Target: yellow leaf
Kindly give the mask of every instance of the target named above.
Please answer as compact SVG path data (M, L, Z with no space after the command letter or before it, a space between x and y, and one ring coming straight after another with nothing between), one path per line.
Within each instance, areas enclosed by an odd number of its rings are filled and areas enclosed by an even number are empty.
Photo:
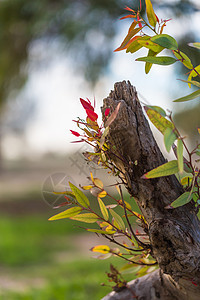
M181 184L184 185L189 185L192 181L192 177L186 176L187 177L183 177L181 180Z
M156 16L154 12L152 4L150 0L145 0L146 6L146 10L148 19L151 26L155 27L157 22Z
M87 186L82 186L82 189L85 190L89 190L94 186L89 185Z
M70 217L70 219L82 222L89 223L95 223L98 219L98 217L93 213L83 213L85 214L81 214L73 217Z
M104 198L107 194L108 193L104 190L105 191L100 192L98 195L99 198Z
M78 215L82 210L82 208L78 207L73 207L71 208L70 208L60 213L55 215L48 219L50 221L57 220L61 219L68 218Z
M110 253L110 249L111 250L109 246L105 245L100 245L96 246L90 249L92 252L98 252L106 254L106 253Z

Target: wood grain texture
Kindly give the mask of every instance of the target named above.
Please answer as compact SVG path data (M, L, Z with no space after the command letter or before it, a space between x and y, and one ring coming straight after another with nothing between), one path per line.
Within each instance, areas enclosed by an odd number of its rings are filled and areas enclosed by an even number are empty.
M114 85L114 90L110 92L109 96L103 100L102 114L109 107L112 114L118 103L122 103L116 118L110 126L108 139L111 144L116 146L117 154L124 159L119 159L114 156L112 158L116 165L121 171L125 180L128 192L134 197L148 224L148 231L152 249L152 255L156 258L163 273L170 275L177 283L181 279L188 280L193 279L200 284L200 223L195 210L194 203L190 203L181 207L167 211L164 206L167 206L184 192L175 175L153 179L142 179L141 176L148 171L166 162L154 138L148 123L145 117L137 95L136 89L128 82L119 82Z

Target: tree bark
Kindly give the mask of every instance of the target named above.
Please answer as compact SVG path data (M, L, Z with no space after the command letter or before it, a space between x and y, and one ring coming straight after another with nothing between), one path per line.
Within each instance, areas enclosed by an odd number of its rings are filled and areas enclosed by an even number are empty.
M183 189L175 175L153 179L142 179L141 176L150 170L166 162L153 136L138 99L136 90L131 86L130 82L123 81L115 84L114 89L104 101L102 109L102 114L109 107L111 112L115 110L116 106L121 103L119 111L116 118L110 126L109 135L108 137L111 144L116 146L123 160L118 159L113 155L113 161L123 174L127 189L131 196L135 198L138 205L148 224L148 232L150 241L152 248L152 255L158 262L160 270L131 282L130 285L138 299L185 299L190 300L200 299L200 224L193 201L181 207L170 210L164 209L168 205L183 193ZM106 300L123 299L134 299L130 292L131 289L127 289L119 293L113 292L102 299ZM191 282L195 282L197 287Z

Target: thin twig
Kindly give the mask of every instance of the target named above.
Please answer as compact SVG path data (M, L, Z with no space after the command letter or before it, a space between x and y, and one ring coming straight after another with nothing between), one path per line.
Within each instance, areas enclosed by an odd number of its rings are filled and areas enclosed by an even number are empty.
M138 243L139 244L143 246L145 248L150 248L150 245L146 245L146 244L140 241L134 232L131 225L127 214L126 207L123 196L122 190L120 185L119 184L120 193L124 208L125 216L130 230L133 236Z

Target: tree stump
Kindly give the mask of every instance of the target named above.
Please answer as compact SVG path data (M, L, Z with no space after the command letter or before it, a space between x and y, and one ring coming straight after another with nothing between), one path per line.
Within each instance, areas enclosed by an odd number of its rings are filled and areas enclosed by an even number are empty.
M113 161L123 174L127 189L131 196L135 198L138 205L148 224L148 233L152 249L152 255L158 262L160 269L143 277L137 279L130 282L127 288L118 293L112 292L101 300L125 300L136 299L151 300L155 299L170 300L174 299L193 300L200 299L200 224L194 204L192 201L184 206L169 210L164 208L168 205L183 193L183 189L175 175L152 179L142 179L141 176L152 169L166 162L154 138L148 123L145 117L137 95L136 89L128 82L123 81L115 84L114 89L103 102L102 113L104 113L106 108L110 108L112 113L120 102L121 103L119 111L116 118L110 126L109 134L108 138L111 143L116 146L126 163L114 157ZM196 282L196 286L191 282Z

